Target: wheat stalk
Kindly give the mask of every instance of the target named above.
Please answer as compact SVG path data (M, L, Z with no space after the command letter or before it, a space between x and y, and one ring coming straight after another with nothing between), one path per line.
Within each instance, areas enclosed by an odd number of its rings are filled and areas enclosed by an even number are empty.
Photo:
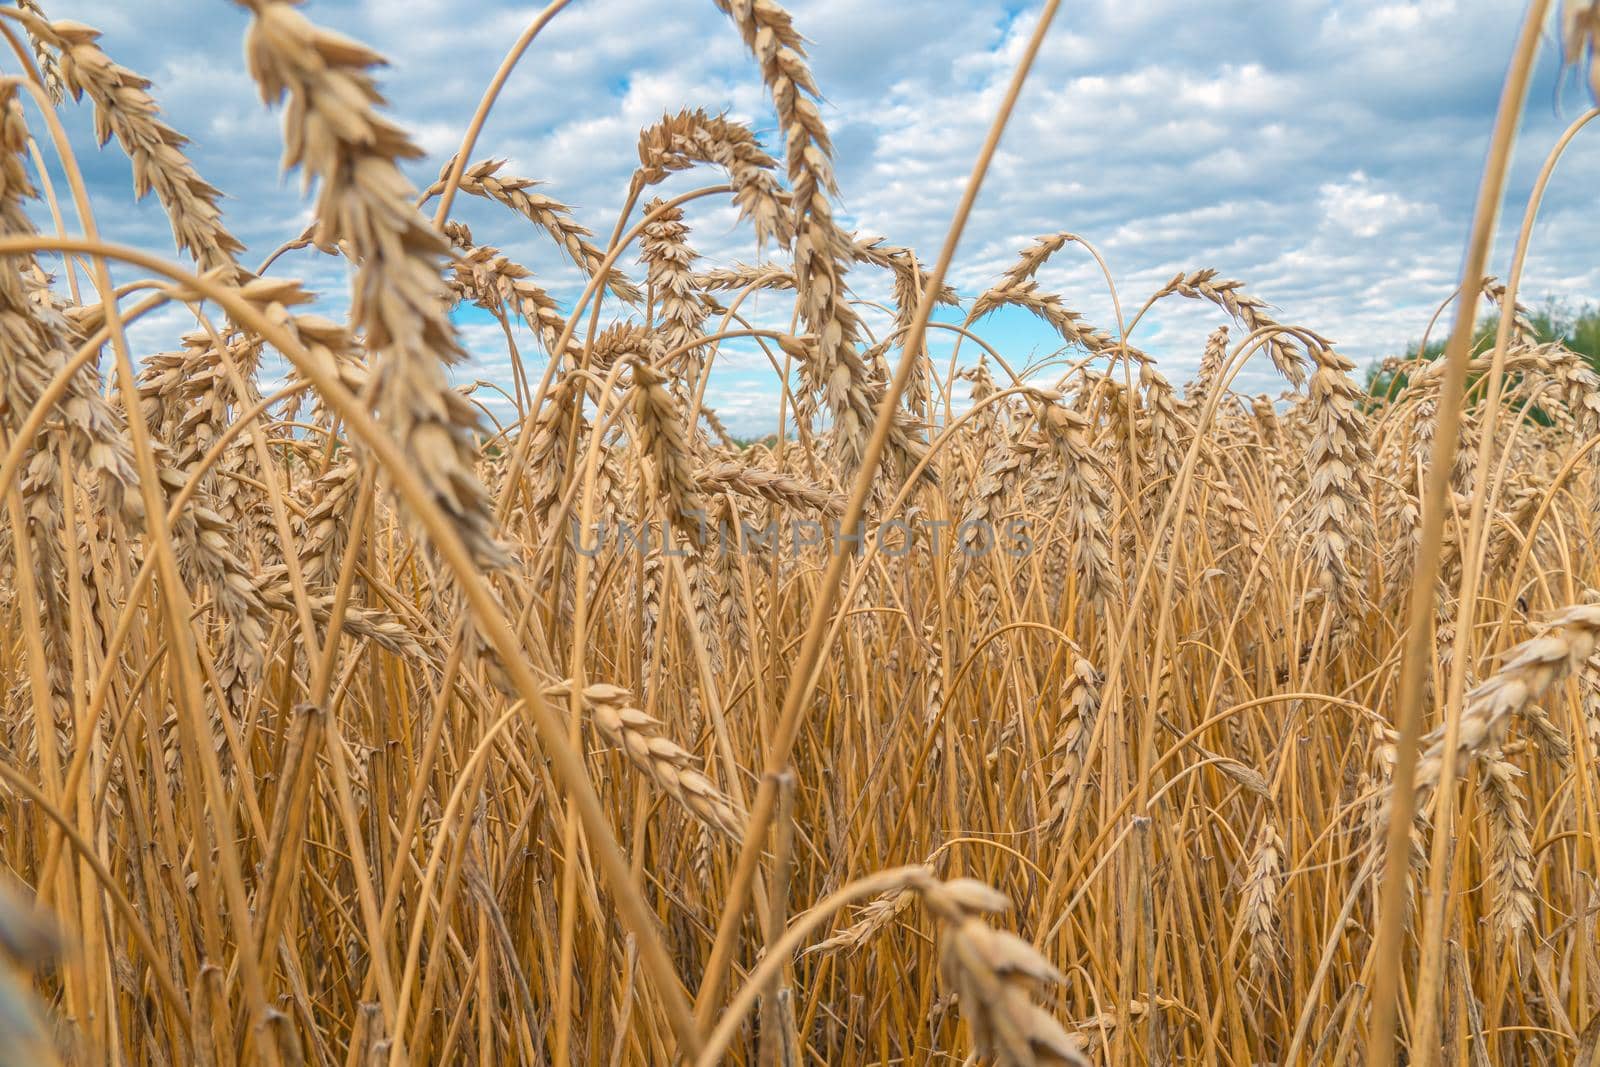
M999 214L973 216L963 257L1026 244L969 291L961 260L938 289L910 246L848 231L820 92L794 22L771 0L721 0L759 67L778 122L770 156L749 121L676 109L639 134L639 164L600 233L639 244L640 275L577 220L609 195L590 183L559 193L497 161L521 60L566 69L580 5L553 5L529 23L468 126L459 187L480 201L472 222L427 223L402 172L434 173L378 97L373 51L310 25L287 0L251 0L250 71L284 107L286 158L317 191L254 278L145 80L106 57L93 31L10 6L17 63L40 71L0 85L0 485L0 693L0 864L50 908L73 952L0 963L0 1061L382 1064L569 1062L1350 1062L1384 1006L1370 987L1403 981L1409 1059L1586 1061L1600 1037L1583 997L1595 972L1591 763L1600 747L1600 614L1590 542L1599 503L1600 381L1575 342L1542 343L1542 319L1491 278L1472 312L1505 315L1506 351L1469 350L1464 408L1447 406L1447 361L1391 356L1364 389L1359 367L1214 271L1183 274L1157 290L1223 309L1186 383L1138 348L1153 306L1116 285L1120 337L1074 313L1106 297L1051 288L1075 243L1112 279L1127 273L1070 232L1018 239ZM190 268L41 227L65 205L33 167L54 148L79 195L77 145L30 144L21 97L44 103L54 77L160 201ZM1392 857L1381 841L1398 772L1390 702L1402 645L1418 639L1442 708L1423 739L1416 807ZM1452 450L1440 546L1420 544L1428 453L1459 413L1469 446ZM499 251L549 237L556 268L628 308L572 318L569 285ZM317 245L352 282L353 304L285 277L286 253ZM908 372L881 472L851 472L898 364ZM731 190L732 236L670 199L704 168ZM1415 936L1375 947L1376 881L1390 861ZM1438 548L1445 578L1416 630L1398 620L1415 561ZM141 345L130 395L107 385L105 344L137 319ZM1230 375L1260 346L1299 387L1252 396ZM121 287L81 297L55 259L111 262ZM1567 60L1589 67L1595 33L1588 0L1565 11ZM1031 354L1002 329L1013 307L1040 317L1059 341ZM907 351L924 293L959 319ZM861 533L834 529L851 479L869 508ZM769 360L789 381L769 406L748 382ZM490 564L503 542L511 565L477 576L449 524ZM419 538L416 512L373 486L404 487L444 542ZM1459 579L1472 545L1485 553L1469 614ZM450 325L469 301L495 321L482 333ZM451 387L468 335L486 362ZM1468 792L1435 796L1448 755ZM1026 895L1015 935L994 916ZM259 204L228 208L262 234ZM860 877L896 854L926 861ZM0 941L22 929L0 901ZM938 863L987 881L936 877Z

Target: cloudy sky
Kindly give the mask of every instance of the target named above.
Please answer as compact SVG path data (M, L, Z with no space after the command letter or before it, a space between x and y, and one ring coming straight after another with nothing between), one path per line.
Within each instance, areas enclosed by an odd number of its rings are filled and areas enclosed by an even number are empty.
M1033 236L1068 229L1098 243L1125 301L1136 305L1175 272L1213 266L1279 308L1279 318L1319 329L1360 362L1395 350L1417 335L1456 277L1501 80L1522 5L1496 0L1081 1L1063 4L960 246L952 280L967 297L979 292ZM854 228L936 255L960 190L1040 5L1032 0L791 0L788 6L806 37L837 151L842 217ZM541 179L595 231L609 235L633 166L638 129L685 105L730 111L771 141L775 123L756 72L735 32L709 0L576 0L537 41L511 79L473 157L507 157L506 172ZM216 0L44 0L51 15L97 25L112 56L151 78L169 122L190 137L199 171L230 195L226 216L256 261L302 229L308 214L296 179L280 175L278 116L263 109L240 59L247 12ZM311 0L308 17L375 45L392 60L381 80L395 114L431 155L413 174L425 183L454 148L488 78L537 6L481 0ZM1541 213L1524 290L1529 301L1600 299L1599 145L1589 131L1569 151ZM1552 38L1529 101L1495 262L1501 271L1533 176L1559 132L1590 104L1581 81L1557 69ZM108 236L171 253L170 235L156 205L131 203L126 164L114 149L95 154L85 108L71 118ZM571 296L575 278L532 229L495 205L464 202L457 211L478 238L533 268L553 292ZM1180 379L1192 368L1217 312L1179 301L1144 323L1134 340ZM771 429L775 383L753 356L731 355L709 397L740 432ZM1081 250L1067 249L1040 276L1094 324L1115 325L1105 284ZM754 238L726 206L702 201L691 208L692 240L711 263L755 258ZM1056 348L1051 335L1022 315L988 321L983 332L1018 361ZM459 319L478 358L464 377L504 378L507 366L497 327L471 312ZM287 256L274 270L303 277L337 303L345 282L338 264L309 252ZM168 347L185 325L175 312L135 335L147 348ZM862 295L877 295L881 282L856 271ZM1276 392L1281 385L1259 373L1245 387Z

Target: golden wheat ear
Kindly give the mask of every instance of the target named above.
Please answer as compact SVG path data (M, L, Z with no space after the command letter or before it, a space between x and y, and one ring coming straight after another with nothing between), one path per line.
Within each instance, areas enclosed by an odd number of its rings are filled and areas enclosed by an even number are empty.
M1066 978L1029 943L1009 932L991 927L985 917L1009 909L1010 900L985 883L972 879L959 878L944 882L932 881L920 887L923 902L941 924L940 968L945 981L957 995L960 1012L967 1021L978 1051L1009 1067L1061 1064L1070 1067L1089 1067L1080 1040L1068 1034L1058 1021L1033 1000L1037 990L1064 983Z
M350 313L353 328L364 333L368 350L374 354L379 409L385 423L480 566L504 567L509 557L495 538L488 494L476 479L473 435L479 424L477 408L448 385L445 369L466 357L445 309L442 269L448 243L419 215L398 162L422 154L405 133L373 107L382 99L368 70L384 60L364 45L314 26L287 0L254 0L245 49L249 68L268 103L287 97L284 163L317 182L315 242L326 249L347 242L356 259Z
M505 165L505 160L487 160L469 166L464 172L458 187L464 192L498 202L545 232L587 276L593 277L600 269L606 255L592 243L593 233L575 221L568 206L535 191L539 183L529 179L499 174ZM614 267L607 272L606 286L619 299L636 304L642 300L642 293L619 271ZM442 192L454 160L445 163L438 180L423 193L428 199Z
M631 694L616 685L596 683L582 689L581 699L599 733L617 747L646 777L700 822L737 842L743 837L743 820L736 812L729 798L698 770L695 758L661 733L661 722L631 704ZM559 698L569 695L571 685L564 683L546 690L548 697Z

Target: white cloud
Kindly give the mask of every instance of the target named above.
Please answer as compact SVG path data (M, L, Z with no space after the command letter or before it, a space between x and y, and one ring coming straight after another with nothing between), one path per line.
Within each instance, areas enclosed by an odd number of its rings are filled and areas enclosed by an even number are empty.
M1319 190L1322 210L1327 222L1346 235L1364 239L1374 237L1427 210L1424 205L1408 200L1399 193L1381 190L1364 172L1356 171L1344 182L1327 182Z

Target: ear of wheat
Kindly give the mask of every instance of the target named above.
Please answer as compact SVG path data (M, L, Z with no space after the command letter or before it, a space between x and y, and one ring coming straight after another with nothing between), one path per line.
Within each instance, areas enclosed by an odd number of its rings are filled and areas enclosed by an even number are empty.
M956 993L979 1051L994 1057L998 1063L1019 1067L1056 1063L1088 1067L1079 1042L1068 1035L1055 1018L1032 1000L1036 988L1065 982L1064 976L1023 939L989 925L983 917L1010 908L1009 899L980 881L956 879L928 885L921 889L922 900L942 924L941 967L945 980Z
M1283 951L1281 933L1278 922L1278 894L1281 890L1282 876L1283 840L1271 822L1263 822L1249 858L1245 881L1240 898L1240 926L1250 939L1250 957L1252 972L1259 978L1275 971Z
M156 118L158 107L147 91L151 82L113 61L96 43L99 33L91 27L76 22L62 21L31 27L41 40L59 51L59 64L53 65L62 86L75 98L87 95L95 106L96 133L102 145L114 136L132 161L136 195L142 196L153 190L167 213L178 245L205 271L219 270L230 275L238 271L234 257L244 246L224 227L218 203L221 193L201 178L182 151L187 139Z
M379 115L372 105L381 99L367 70L383 58L358 43L315 27L285 0L249 0L254 17L245 46L250 69L268 103L288 98L284 165L304 168L307 181L319 181L313 238L322 248L347 240L358 257L351 308L352 322L365 332L368 349L383 356L377 368L380 404L386 423L471 552L483 565L503 566L508 557L494 538L488 498L473 472L471 435L477 424L476 408L448 386L444 367L465 357L444 309L441 269L447 246L441 235L426 224L409 200L410 188L397 163L421 154L401 129Z
M634 180L642 186L658 184L670 174L701 164L722 167L730 177L741 216L751 221L759 241L771 240L787 248L794 233L788 195L779 187L774 171L778 163L762 149L753 133L740 123L696 109L669 115L641 132L638 143L639 169Z
M1277 326L1276 322L1267 312L1267 305L1258 298L1244 293L1242 281L1218 279L1218 272L1213 269L1204 269L1188 274L1177 274L1157 295L1177 294L1193 299L1207 301L1221 308L1238 321L1245 330L1252 332ZM1273 333L1265 342L1266 349L1274 365L1289 383L1297 389L1306 382L1305 358L1293 342L1280 333Z
M597 273L606 256L589 239L594 235L571 218L571 208L533 190L540 184L530 179L499 174L506 164L505 160L486 160L466 167L458 186L464 192L498 202L546 232L579 268L591 276ZM641 296L639 290L614 268L607 272L606 286L617 297L629 303L639 303ZM425 191L426 196L434 196L442 192L453 161L446 164L439 180Z
M1548 632L1511 650L1494 676L1468 693L1457 733L1457 751L1460 758L1492 754L1503 746L1515 717L1522 715L1558 681L1581 668L1600 641L1600 605L1585 604L1566 609L1552 620ZM1418 763L1417 784L1424 788L1438 780L1444 753L1444 732L1442 727L1432 733Z
M1590 0L1565 0L1562 28L1565 42L1565 59L1570 64L1575 64L1587 54L1589 65L1588 75L1591 93L1600 99L1600 4Z
M661 722L631 705L630 693L616 686L598 683L583 688L581 695L597 730L620 750L638 769L697 820L737 842L743 835L743 820L735 811L728 797L697 769L694 757L660 733ZM565 696L567 691L561 687L552 687L546 694L553 697Z

